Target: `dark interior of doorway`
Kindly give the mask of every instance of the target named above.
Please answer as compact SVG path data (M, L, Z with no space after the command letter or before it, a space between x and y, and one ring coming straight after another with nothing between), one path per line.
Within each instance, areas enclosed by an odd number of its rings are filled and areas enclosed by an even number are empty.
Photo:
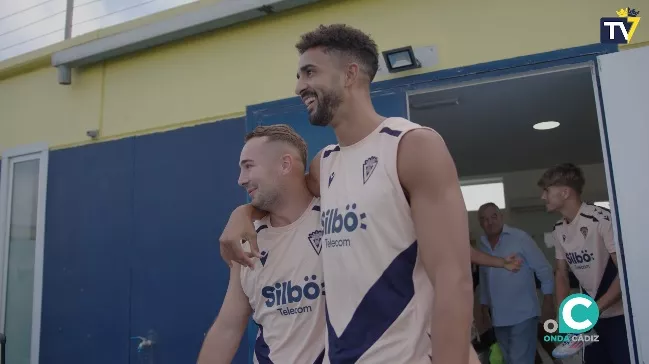
M441 87L409 95L409 119L419 124L432 127L443 137L454 159L463 188L468 209L472 244L479 242L482 233L475 209L484 202L493 201L503 208L506 223L528 232L535 240L554 268L554 248L546 243L546 235L561 216L547 213L536 183L544 170L558 163L571 162L581 167L587 180L583 195L584 201L608 207L608 192L591 67L586 65L568 69L551 70L534 74L521 74L502 79L485 79ZM560 126L547 130L536 130L534 124L556 120ZM476 304L476 316L480 315L479 304Z
M603 163L591 69L588 67L498 80L486 80L480 83L459 84L455 87L414 94L409 97L410 119L414 122L433 127L444 137L456 162L460 176L465 177L524 170L544 168L556 163L569 160L577 164ZM556 129L541 131L534 130L532 125L545 121L557 121L562 124Z

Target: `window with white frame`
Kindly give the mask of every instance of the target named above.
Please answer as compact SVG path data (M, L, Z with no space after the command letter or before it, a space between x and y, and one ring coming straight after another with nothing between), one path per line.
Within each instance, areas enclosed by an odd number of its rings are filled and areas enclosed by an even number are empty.
M48 160L48 147L44 144L34 144L3 150L2 163L0 170L0 261L0 316L0 332L4 333L11 344L11 350L7 351L6 363L14 363L37 364L39 360L43 271L45 212Z
M501 179L493 179L483 180L467 180L461 182L461 188L467 210L468 211L477 211L481 205L490 202L495 203L500 208L504 210L506 206L505 201L504 185Z

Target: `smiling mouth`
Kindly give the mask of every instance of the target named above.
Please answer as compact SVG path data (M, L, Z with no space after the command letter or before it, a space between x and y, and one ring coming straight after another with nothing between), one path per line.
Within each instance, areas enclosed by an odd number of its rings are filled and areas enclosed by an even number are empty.
M307 97L303 97L303 102L308 110L312 112L315 107L316 103L316 97L314 96L305 96Z
M257 189L256 188L252 188L254 189L251 189L247 191L250 197L254 197L254 193L255 193Z

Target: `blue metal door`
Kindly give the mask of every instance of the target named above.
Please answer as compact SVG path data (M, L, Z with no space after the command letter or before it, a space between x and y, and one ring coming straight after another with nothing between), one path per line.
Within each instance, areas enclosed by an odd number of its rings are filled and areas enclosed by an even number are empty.
M195 363L206 333L220 309L229 282L229 271L219 254L218 238L233 209L246 202L245 191L236 184L239 173L238 158L243 143L244 119L233 119L136 138L134 149L133 238L129 254L131 258L131 284L130 336L152 338L153 345L138 352L139 339L133 340L130 346L130 364L162 364ZM249 359L245 339L232 363L243 364Z

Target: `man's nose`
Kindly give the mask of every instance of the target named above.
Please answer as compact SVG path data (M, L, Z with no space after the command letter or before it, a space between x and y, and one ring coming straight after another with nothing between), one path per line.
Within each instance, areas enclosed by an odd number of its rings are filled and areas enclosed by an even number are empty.
M295 92L296 95L300 96L302 93L306 88L306 84L300 79L298 79L296 83Z
M248 184L249 180L248 179L246 175L245 177L243 173L241 173L238 179L238 184L243 187Z

